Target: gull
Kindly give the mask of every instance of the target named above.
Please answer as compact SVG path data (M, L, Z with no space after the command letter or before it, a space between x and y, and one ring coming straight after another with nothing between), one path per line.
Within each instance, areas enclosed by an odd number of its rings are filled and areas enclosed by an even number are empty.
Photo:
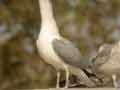
M62 70L66 72L65 88L68 88L69 84L69 77L70 73L77 76L79 79L89 86L89 87L94 86L94 84L81 69L89 67L90 64L85 60L81 59L81 55L79 51L73 43L65 38L64 38L60 35L59 30L56 24L56 22L54 18L53 13L51 2L48 0L39 0L40 11L41 15L41 30L38 37L37 41L37 45L38 51L40 55L46 63L52 66L56 70L57 74L57 79L56 88L57 88L61 87L59 85L61 73L60 74L61 70Z
M119 79L120 75L120 41L118 42L114 44L105 44L100 47L98 53L98 55L93 59L92 63L93 63L92 67L93 71L96 75L98 78L99 76L99 78L104 80L104 83L106 83L110 81L111 79L113 82L114 87L116 87L116 88L120 86L118 85L117 80Z

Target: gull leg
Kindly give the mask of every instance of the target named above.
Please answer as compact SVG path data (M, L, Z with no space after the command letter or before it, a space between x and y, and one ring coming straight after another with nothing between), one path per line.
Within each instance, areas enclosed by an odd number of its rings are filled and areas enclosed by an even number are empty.
M113 76L112 74L113 84L116 89L117 88L118 88L117 78L115 74Z
M57 79L56 88L57 88L61 87L59 86L60 78L60 72L58 70L57 75Z
M67 66L65 66L66 78L65 88L68 88L69 84L69 70Z

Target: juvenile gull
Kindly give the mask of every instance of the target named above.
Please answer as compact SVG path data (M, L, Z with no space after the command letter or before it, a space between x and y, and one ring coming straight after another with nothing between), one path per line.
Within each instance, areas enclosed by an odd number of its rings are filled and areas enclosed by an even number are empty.
M93 66L93 71L96 75L98 77L103 80L103 81L106 85L110 80L113 80L113 84L115 87L119 87L119 84L117 82L120 78L120 41L114 44L105 44L101 46L98 52L98 56L97 54L96 58L94 58L92 68Z
M40 33L38 37L37 43L37 47L40 55L44 60L45 62L49 64L53 67L54 67L57 72L57 82L56 87L59 88L60 76L60 71L63 70L66 72L66 79L65 88L67 88L69 84L69 75L70 73L75 75L89 87L94 86L94 84L81 69L88 68L90 64L85 60L81 59L81 55L78 49L68 40L64 38L59 34L59 30L54 19L53 14L52 8L51 4L49 0L39 0L40 9L41 15L41 29Z

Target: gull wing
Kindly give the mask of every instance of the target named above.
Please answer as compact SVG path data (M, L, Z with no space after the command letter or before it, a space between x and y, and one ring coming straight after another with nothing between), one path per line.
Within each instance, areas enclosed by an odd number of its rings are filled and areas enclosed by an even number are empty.
M52 43L53 45L54 50L57 54L64 62L68 64L76 67L80 67L81 69L84 68L88 67L90 64L88 60L82 59L82 57L79 50L77 50L79 49L74 46L76 45L73 45L73 43L65 39L59 39L61 40L57 39L54 39Z

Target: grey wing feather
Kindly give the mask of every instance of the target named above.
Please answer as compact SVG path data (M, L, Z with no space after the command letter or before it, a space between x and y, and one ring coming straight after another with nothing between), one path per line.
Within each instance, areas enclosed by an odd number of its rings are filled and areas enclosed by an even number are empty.
M53 47L55 51L62 60L66 63L77 67L84 68L88 67L88 62L86 60L82 59L81 55L79 51L75 46L74 44L73 46L73 43L67 40L62 39L60 40L57 39L53 40L53 41L52 45L53 43Z

